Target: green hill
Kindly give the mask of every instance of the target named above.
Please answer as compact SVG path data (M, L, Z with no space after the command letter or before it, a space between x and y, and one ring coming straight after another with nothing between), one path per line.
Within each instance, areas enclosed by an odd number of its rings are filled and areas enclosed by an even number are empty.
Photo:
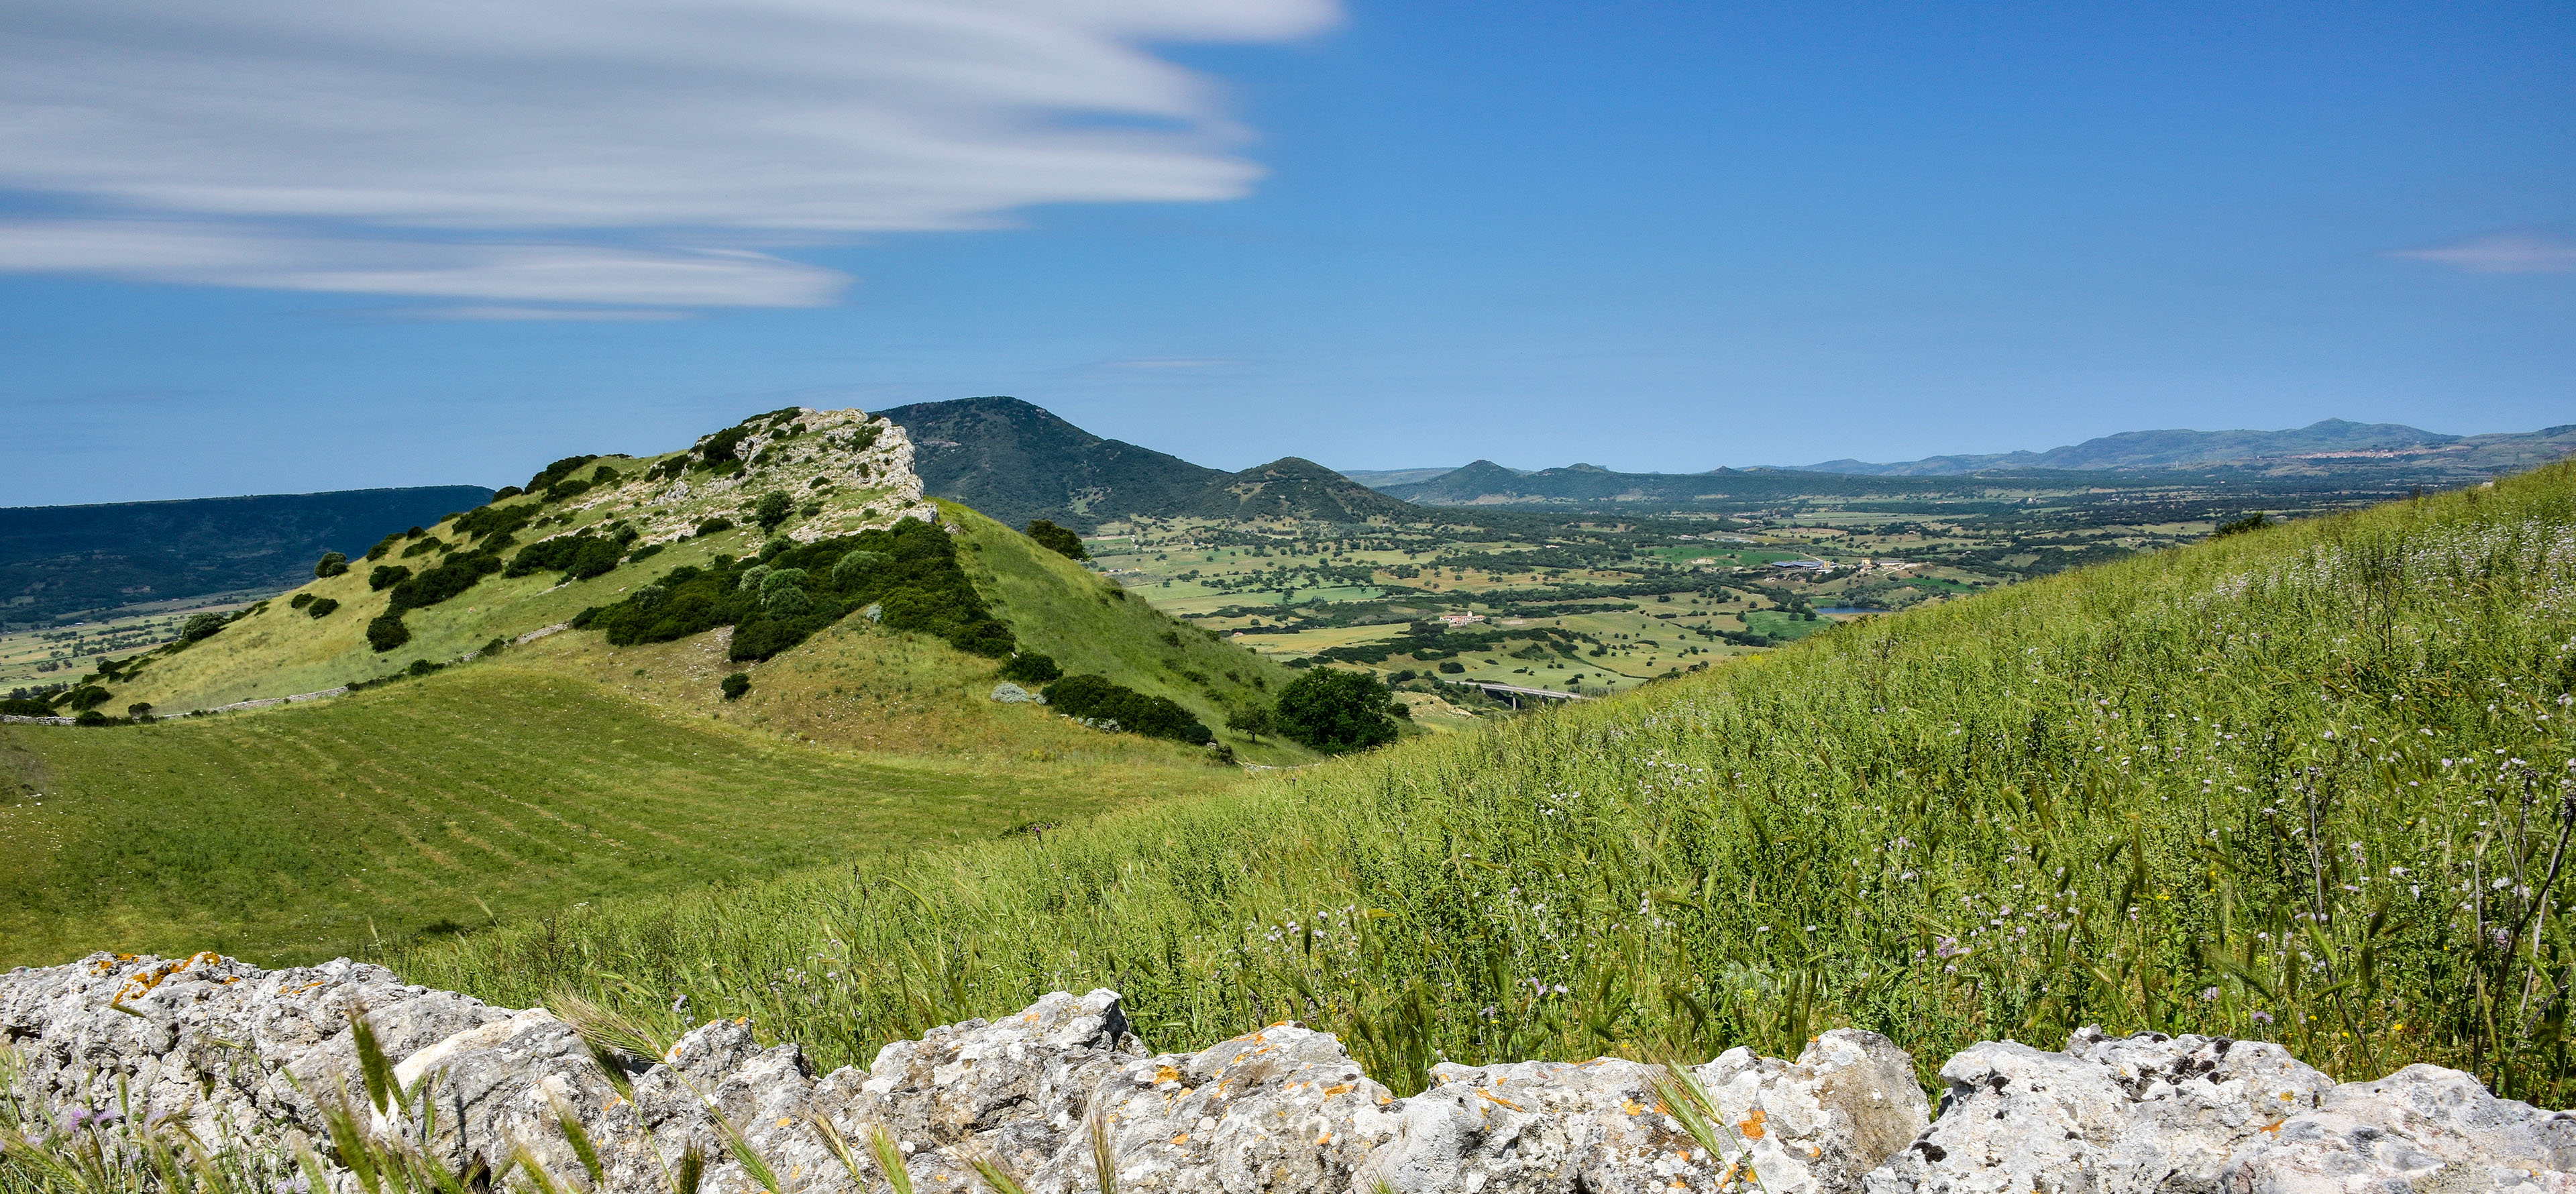
M1156 451L1096 436L1032 404L1010 397L982 397L895 407L881 413L907 431L915 446L915 462L927 492L969 505L1015 528L1039 517L1082 529L1132 512L1161 510L1192 501L1226 474Z
M133 604L290 587L309 577L312 561L328 550L357 554L382 535L484 503L494 491L470 485L93 505L0 509L0 628L44 624L69 616L100 613Z
M1825 632L1776 653L1560 711L1327 763L1217 800L1135 809L1044 840L974 845L727 891L615 905L548 931L504 930L395 956L406 977L521 1005L569 987L651 1020L681 991L695 1014L740 1015L838 1065L929 1024L1007 1011L1048 990L1115 984L1154 1046L1185 1049L1290 1016L1342 1034L1378 1079L1415 1090L1431 1061L1710 1052L1736 1043L1787 1054L1818 1028L1846 1023L1889 1033L1928 1065L1977 1038L2054 1042L2079 1025L2273 1039L2348 1080L2426 1060L2473 1070L2509 1096L2563 1104L2565 972L2576 951L2565 906L2576 667L2576 465L2464 492L2222 538ZM770 980L819 953L838 977L785 990Z

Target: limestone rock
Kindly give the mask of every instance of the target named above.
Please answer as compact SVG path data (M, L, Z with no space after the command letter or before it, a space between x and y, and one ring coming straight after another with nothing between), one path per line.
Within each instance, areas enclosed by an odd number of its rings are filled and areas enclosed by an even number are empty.
M1013 682L1004 681L997 683L991 694L990 699L997 702L1008 703L1044 703L1044 697L1032 692Z
M2470 1074L2419 1063L2374 1082L2344 1084L2327 1096L2322 1107L2291 1118L2236 1158L2223 1177L2229 1194L2397 1194L2402 1191L2503 1191L2560 1192L2576 1190L2576 1117L2496 1097Z

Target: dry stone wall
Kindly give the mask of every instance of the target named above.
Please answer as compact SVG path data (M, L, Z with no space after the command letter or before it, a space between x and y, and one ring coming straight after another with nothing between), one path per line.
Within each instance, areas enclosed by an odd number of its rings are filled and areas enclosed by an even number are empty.
M1620 1059L1434 1067L1429 1089L1402 1100L1366 1076L1334 1037L1288 1022L1190 1053L1152 1053L1135 1037L1115 993L1053 994L998 1022L971 1020L884 1047L871 1066L817 1075L795 1044L761 1048L747 1023L717 1020L692 1030L659 1058L602 1057L551 1012L498 1008L351 961L269 972L208 953L180 961L99 954L70 965L0 974L0 1038L19 1055L21 1101L61 1123L124 1098L133 1117L185 1125L200 1138L327 1150L320 1099L361 1084L352 1015L364 1015L401 1083L423 1082L438 1108L429 1148L452 1166L505 1164L521 1147L577 1189L655 1194L689 1149L710 1158L702 1191L745 1194L760 1187L727 1146L736 1133L792 1194L848 1194L857 1187L818 1125L856 1141L881 1124L899 1143L918 1191L981 1191L969 1158L994 1158L1038 1194L1098 1191L1088 1119L1106 1122L1118 1190L1205 1194L1289 1191L1515 1194L1710 1191L1786 1194L2420 1194L2489 1191L2576 1194L2576 1117L2494 1097L2467 1074L2419 1064L2374 1082L2337 1084L2268 1043L2082 1031L2059 1053L2006 1041L1976 1045L1949 1060L1937 1120L1905 1053L1877 1034L1839 1029L1817 1036L1794 1063L1733 1049L1693 1071L1731 1136L1712 1156L1658 1098L1655 1069ZM571 1113L597 1143L600 1178L593 1184L555 1117ZM397 1110L377 1130L418 1134ZM869 1191L891 1188L867 1168Z

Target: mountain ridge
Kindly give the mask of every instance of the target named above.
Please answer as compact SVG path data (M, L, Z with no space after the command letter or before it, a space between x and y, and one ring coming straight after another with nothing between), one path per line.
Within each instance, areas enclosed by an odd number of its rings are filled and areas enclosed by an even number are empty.
M2560 441L2556 456L2576 450L2576 423L2530 432L2456 436L2393 423L2362 423L2330 418L2303 427L2270 431L2239 429L2204 432L2185 428L2121 432L2047 450L1936 456L1906 462L1876 463L1847 458L1788 468L1798 471L1880 476L1958 475L1989 470L2057 469L2070 471L2161 469L2266 463L2278 467L2303 468L2298 462L2391 460L2478 467L2526 467L2547 458L2524 460L2520 456Z

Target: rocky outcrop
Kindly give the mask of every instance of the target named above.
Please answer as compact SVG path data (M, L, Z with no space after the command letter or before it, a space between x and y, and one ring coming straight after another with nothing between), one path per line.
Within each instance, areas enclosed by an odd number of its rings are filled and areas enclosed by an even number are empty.
M2493 1190L2576 1191L2576 1118L2493 1097L2470 1076L2421 1064L2372 1082L2338 1085L2270 1043L2081 1032L2059 1053L2008 1042L1978 1044L1948 1061L1937 1122L1903 1052L1873 1032L1824 1032L1793 1063L1734 1048L1691 1072L1720 1134L1713 1152L1684 1128L1661 1070L1625 1060L1433 1066L1429 1089L1402 1100L1366 1076L1333 1036L1287 1022L1191 1053L1151 1053L1133 1033L1115 993L1054 994L1001 1021L970 1020L884 1047L871 1066L817 1075L795 1044L762 1048L745 1022L704 1023L653 1058L615 1051L543 1009L500 1009L351 961L269 972L211 954L175 960L97 955L73 965L0 974L0 1036L20 1055L20 1102L59 1122L119 1104L136 1120L184 1125L199 1138L329 1153L326 1106L365 1100L355 1022L363 1016L399 1084L436 1106L361 1111L383 1137L409 1139L453 1169L506 1167L522 1152L578 1189L667 1194L688 1153L702 1157L707 1194L748 1194L762 1186L746 1155L791 1194L889 1189L865 1158L856 1183L834 1147L888 1133L922 1192L980 1190L977 1159L1016 1173L1033 1194L1097 1191L1095 1130L1120 1191L1474 1191L1485 1194L1700 1190L1778 1194L2380 1194Z

